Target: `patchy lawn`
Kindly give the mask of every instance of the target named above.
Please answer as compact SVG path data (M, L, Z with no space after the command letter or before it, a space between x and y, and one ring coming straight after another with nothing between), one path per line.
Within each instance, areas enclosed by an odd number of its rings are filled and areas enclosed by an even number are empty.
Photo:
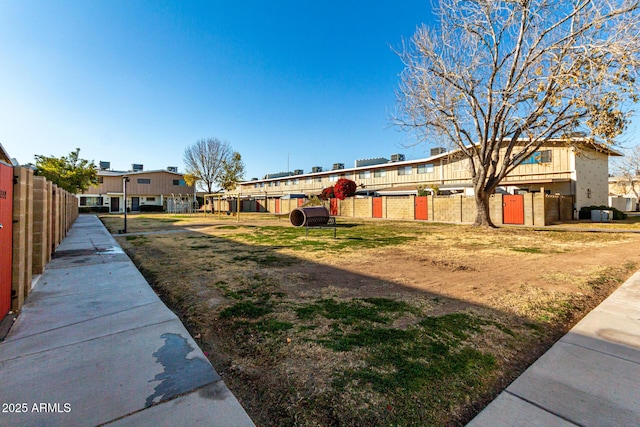
M640 266L639 235L505 228L490 231L463 226L423 223L338 219L338 239L333 239L333 230L304 230L267 215L242 215L240 223L233 217L146 215L129 215L129 232L154 231L148 234L115 236L165 302L177 312L254 421L261 426L295 426L463 425L582 316L606 297ZM106 215L101 218L113 233L122 227L122 217Z

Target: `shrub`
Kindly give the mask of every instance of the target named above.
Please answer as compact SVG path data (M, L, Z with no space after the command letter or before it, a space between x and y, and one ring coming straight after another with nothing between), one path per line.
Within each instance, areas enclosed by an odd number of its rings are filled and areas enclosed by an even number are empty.
M591 210L609 210L613 212L613 220L622 220L627 218L627 215L623 212L615 208L602 205L600 206L592 206L582 207L579 212L579 219L591 219Z
M344 200L345 198L354 196L357 188L357 186L355 182L351 180L344 178L340 178L333 187L335 196L337 198L340 200Z
M84 207L79 207L79 213L108 213L109 211L109 207L107 206L100 206L86 207L82 206Z
M334 187L332 186L330 187L324 188L321 193L318 197L321 200L328 200L335 197L334 191Z
M164 210L162 205L140 205L140 212L161 212Z

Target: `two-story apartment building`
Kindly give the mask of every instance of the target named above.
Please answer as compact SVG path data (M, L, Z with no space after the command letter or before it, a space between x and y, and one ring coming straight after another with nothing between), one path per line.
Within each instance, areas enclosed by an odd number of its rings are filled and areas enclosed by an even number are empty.
M179 198L188 199L193 197L193 187L186 185L183 174L177 172L177 168L169 168L165 170L156 170L144 171L141 165L133 165L132 171L116 171L108 169L108 162L101 162L101 167L98 173L98 185L90 187L86 192L77 195L79 207L93 208L114 213L124 212L125 205L131 211L141 211L141 206L150 205L166 208L167 200ZM126 187L126 202L124 198L124 184L127 177Z
M241 196L256 199L286 197L291 194L318 195L323 189L332 185L340 178L352 179L358 186L358 195L404 195L417 194L419 190L436 191L440 194L460 194L470 196L474 193L468 159L461 156L460 150L445 151L441 149L433 149L430 157L405 161L401 155L393 155L391 160L381 158L356 161L354 168L343 169L337 163L332 170L323 171L316 167L312 173L279 174L240 183L235 192ZM607 203L608 189L608 156L621 156L618 152L606 146L600 145L586 138L577 138L570 141L558 140L548 144L523 161L501 182L497 192L513 194L542 192L546 193L573 196L576 209L591 205L603 205Z

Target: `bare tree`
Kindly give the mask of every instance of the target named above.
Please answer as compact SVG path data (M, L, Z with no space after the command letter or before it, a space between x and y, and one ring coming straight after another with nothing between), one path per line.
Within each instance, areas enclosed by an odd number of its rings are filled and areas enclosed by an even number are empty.
M190 175L197 178L198 184L204 188L210 195L213 190L214 184L219 183L220 178L223 171L223 165L229 158L231 154L231 148L229 143L216 138L208 138L199 140L195 143L185 149L183 157L187 172Z
M626 155L613 164L613 170L617 177L616 185L619 191L625 194L633 193L637 200L640 200L640 145L624 151Z
M439 26L432 28L423 25L399 54L405 65L398 93L399 111L393 121L403 129L413 131L418 137L417 142L446 143L459 149L460 155L467 158L473 183L477 208L476 225L493 226L489 213L489 198L503 178L544 144L553 139L566 139L578 132L591 135L587 140L610 144L627 126L630 104L637 101L637 75L640 49L638 0L440 0L435 10Z

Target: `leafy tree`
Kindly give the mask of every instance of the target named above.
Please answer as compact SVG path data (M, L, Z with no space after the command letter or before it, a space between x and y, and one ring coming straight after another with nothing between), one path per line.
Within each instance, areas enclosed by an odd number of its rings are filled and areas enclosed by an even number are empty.
M245 166L241 159L241 155L237 152L233 152L230 157L223 162L222 172L219 179L221 187L228 191L232 191L236 189L237 185L243 178L245 171Z
M356 183L353 181L345 178L341 178L337 180L337 181L333 188L334 188L335 197L339 199L339 200L343 200L348 197L352 197L355 194L357 187Z
M58 158L52 156L36 155L36 174L42 176L62 188L74 194L81 193L87 190L89 187L98 183L98 171L96 166L92 160L91 162L79 158L80 147L66 156Z
M190 173L187 173L183 175L185 183L189 186L194 187L199 179L197 176Z
M435 10L439 24L431 28L423 25L399 54L405 65L398 94L399 112L393 120L403 129L415 132L419 142L444 143L457 148L463 161L467 161L473 184L477 208L476 225L493 226L489 213L489 197L504 178L544 144L559 139L569 142L577 132L593 135L596 141L611 143L625 128L629 119L628 106L638 100L636 78L640 63L639 0L577 0L569 2L554 0L440 0Z
M184 150L183 158L188 174L195 176L199 181L199 183L209 194L213 192L214 184L219 183L223 169L224 162L231 156L231 148L229 143L216 138L208 138L199 140L195 143Z

